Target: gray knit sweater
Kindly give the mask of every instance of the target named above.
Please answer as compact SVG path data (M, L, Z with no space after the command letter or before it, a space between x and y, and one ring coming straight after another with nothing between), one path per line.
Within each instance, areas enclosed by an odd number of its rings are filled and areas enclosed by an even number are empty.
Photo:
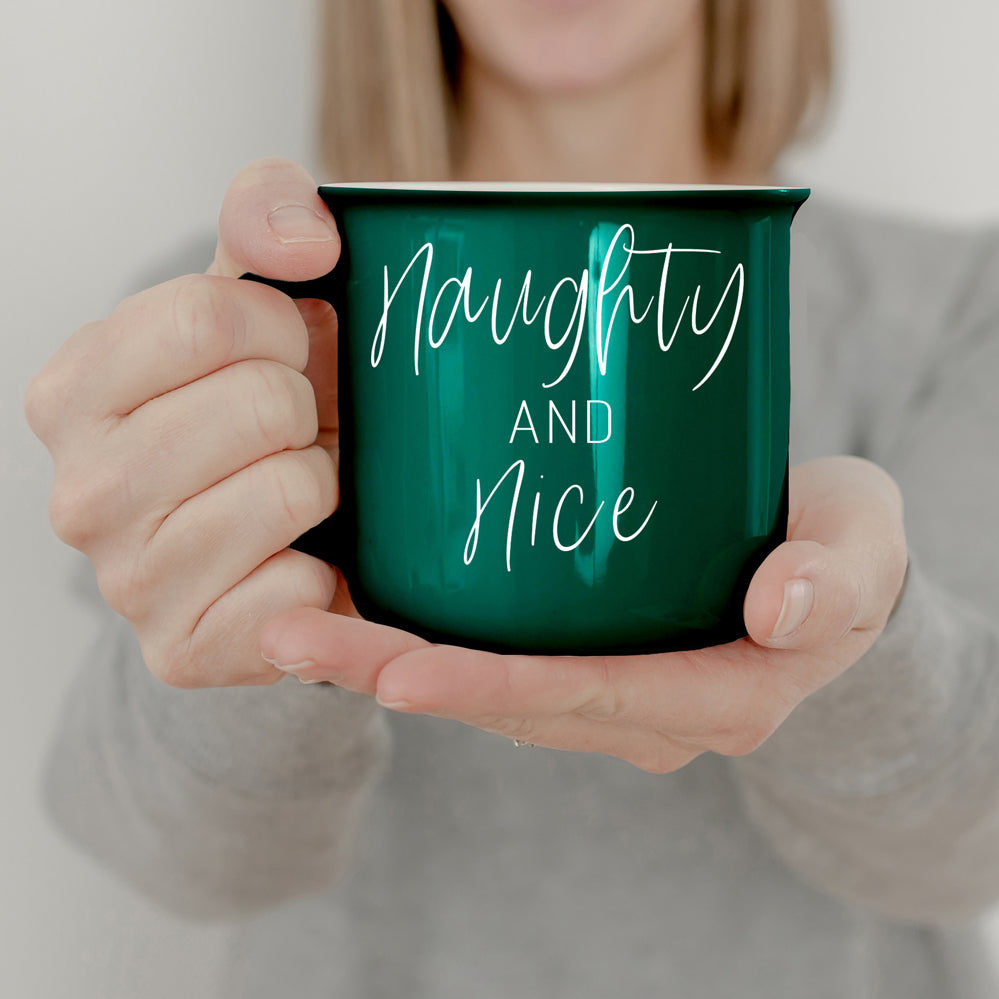
M102 643L83 665L67 698L44 768L44 795L53 820L84 850L170 910L198 919L233 921L233 961L223 996L370 999L572 999L661 996L685 999L997 999L999 987L976 916L999 898L999 421L999 240L995 233L945 231L856 215L813 196L794 223L792 461L839 453L863 454L890 470L903 490L912 559L906 593L887 630L861 662L801 704L762 748L739 760L706 753L675 774L655 777L607 757L514 747L508 740L439 719L388 715L368 699L333 687L283 680L274 687L184 691L151 679L128 627L111 617Z

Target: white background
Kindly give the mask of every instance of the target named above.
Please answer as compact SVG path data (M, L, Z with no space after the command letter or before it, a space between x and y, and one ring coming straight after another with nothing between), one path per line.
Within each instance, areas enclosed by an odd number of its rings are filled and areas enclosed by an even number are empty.
M0 254L3 312L3 391L0 397L0 502L6 538L0 580L7 679L0 705L0 785L5 819L0 830L0 995L40 999L148 999L211 996L225 931L186 925L159 914L72 850L46 824L37 806L38 760L74 663L93 635L93 624L67 583L79 558L50 535L45 510L51 475L48 457L25 427L19 402L28 379L74 328L102 315L166 260L211 231L227 181L243 163L276 153L299 159L321 178L313 140L316 0L173 0L169 3L97 0L87 4L19 4L6 9L0 46L3 224ZM986 0L839 0L841 81L829 126L819 142L787 159L793 180L876 207L950 220L999 222L999 149L995 65L999 4Z

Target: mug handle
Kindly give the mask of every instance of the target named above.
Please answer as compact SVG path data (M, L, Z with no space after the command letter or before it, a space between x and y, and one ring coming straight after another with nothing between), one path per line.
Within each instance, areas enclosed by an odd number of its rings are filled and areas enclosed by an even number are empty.
M293 541L288 547L312 556L343 569L346 551L338 508L334 513ZM274 280L250 273L245 273L238 279L253 281L270 286L294 299L313 298L329 302L330 286L329 275L308 281L296 282Z

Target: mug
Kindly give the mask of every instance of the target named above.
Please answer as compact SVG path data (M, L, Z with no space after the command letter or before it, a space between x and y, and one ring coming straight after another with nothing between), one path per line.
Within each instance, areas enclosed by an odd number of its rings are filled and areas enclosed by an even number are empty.
M767 555L786 538L789 416L789 240L791 219L810 191L792 188L434 183L327 184L318 189L341 233L342 253L332 273L309 283L263 281L296 298L320 298L333 304L339 324L340 505L335 513L292 546L340 567L360 615L441 642L497 651L578 655L669 651L718 645L745 636L742 607L750 578Z

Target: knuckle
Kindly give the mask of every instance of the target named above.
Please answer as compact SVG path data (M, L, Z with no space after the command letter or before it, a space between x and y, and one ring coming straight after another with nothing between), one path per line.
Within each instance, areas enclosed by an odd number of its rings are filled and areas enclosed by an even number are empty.
M296 570L290 581L290 587L294 592L296 605L304 607L317 607L324 610L330 607L336 593L337 581L335 571L329 565L317 558L306 556L296 560Z
M219 656L218 636L214 629L205 627L204 618L210 614L208 607L193 625L177 630L175 622L166 622L166 626L148 630L144 639L140 635L143 657L148 669L154 677L169 687L185 690L199 689L208 686L205 665Z
M246 326L243 315L230 291L230 284L226 279L208 275L187 275L168 283L171 290L171 308L172 326L180 356L194 367L209 370L221 366L236 356L246 336Z
M297 372L303 372L307 366L310 350L309 330L301 310L302 301L294 300L282 292L259 282L239 281L237 290L244 303L243 308L267 315L271 328L280 331L280 336L275 336L268 344L273 357Z
M100 565L97 571L97 585L105 602L113 610L129 621L133 621L135 617L133 610L135 602L135 592L128 582L125 574L115 569Z
M81 551L87 551L103 532L104 515L107 508L111 491L99 476L91 475L86 477L58 478L50 496L48 511L50 523L55 534L65 543Z
M253 361L248 363L252 372L248 388L255 431L271 453L289 448L302 448L315 441L318 430L318 420L314 398L309 382L303 375L275 362Z
M295 535L317 524L333 511L325 478L330 472L323 472L316 457L305 452L291 452L280 455L284 460L271 463L271 489L275 497L274 504L288 532ZM329 458L322 452L322 458Z
M318 484L299 463L289 465L288 473L275 477L276 489L285 520L294 531L299 524L311 519L311 513L318 504Z
M123 496L127 499L128 483L125 473L119 469L97 471L85 477L77 475L59 477L50 495L48 513L53 532L66 544L88 555L95 564L98 586L106 604L133 623L144 614L148 603L150 574L146 565L144 550L131 547L128 536L128 529L120 514Z
M175 617L159 622L155 629L148 629L149 640L143 643L143 656L151 674L167 686L184 690L202 689L214 686L253 682L252 677L244 677L239 670L233 671L233 660L241 657L238 649L234 650L233 626L240 626L229 617L219 618L217 599L204 608L199 608L195 619L188 619L184 624Z
M110 563L104 562L97 567L97 578L98 586L105 601L111 608L123 617L134 624L144 620L150 607L151 575L146 569L140 556L129 559L123 556Z
M60 408L60 402L66 395L58 389L54 363L50 362L29 382L23 397L23 406L25 417L29 426L36 436L44 442L50 437L56 415Z
M87 523L76 500L75 490L64 485L56 484L50 495L48 509L49 522L55 535L66 544L81 551L85 551L93 535L92 525Z
M103 461L99 456L92 456L90 461L85 453L74 458L71 469L65 469L65 462L57 462L57 471L48 506L49 520L55 534L68 545L85 552L96 542L112 532L122 532L128 518L123 518L122 512L127 511L134 502L135 490L134 474L126 460Z
M183 644L170 648L159 654L144 654L147 666L152 674L167 686L178 689L197 689L205 685L195 658Z
M80 374L73 364L67 362L64 349L55 354L31 380L25 390L23 398L23 410L29 427L44 443L48 443L64 420L67 407L77 395L76 389ZM95 322L82 327L73 335L77 338L87 336L91 330L102 324Z

